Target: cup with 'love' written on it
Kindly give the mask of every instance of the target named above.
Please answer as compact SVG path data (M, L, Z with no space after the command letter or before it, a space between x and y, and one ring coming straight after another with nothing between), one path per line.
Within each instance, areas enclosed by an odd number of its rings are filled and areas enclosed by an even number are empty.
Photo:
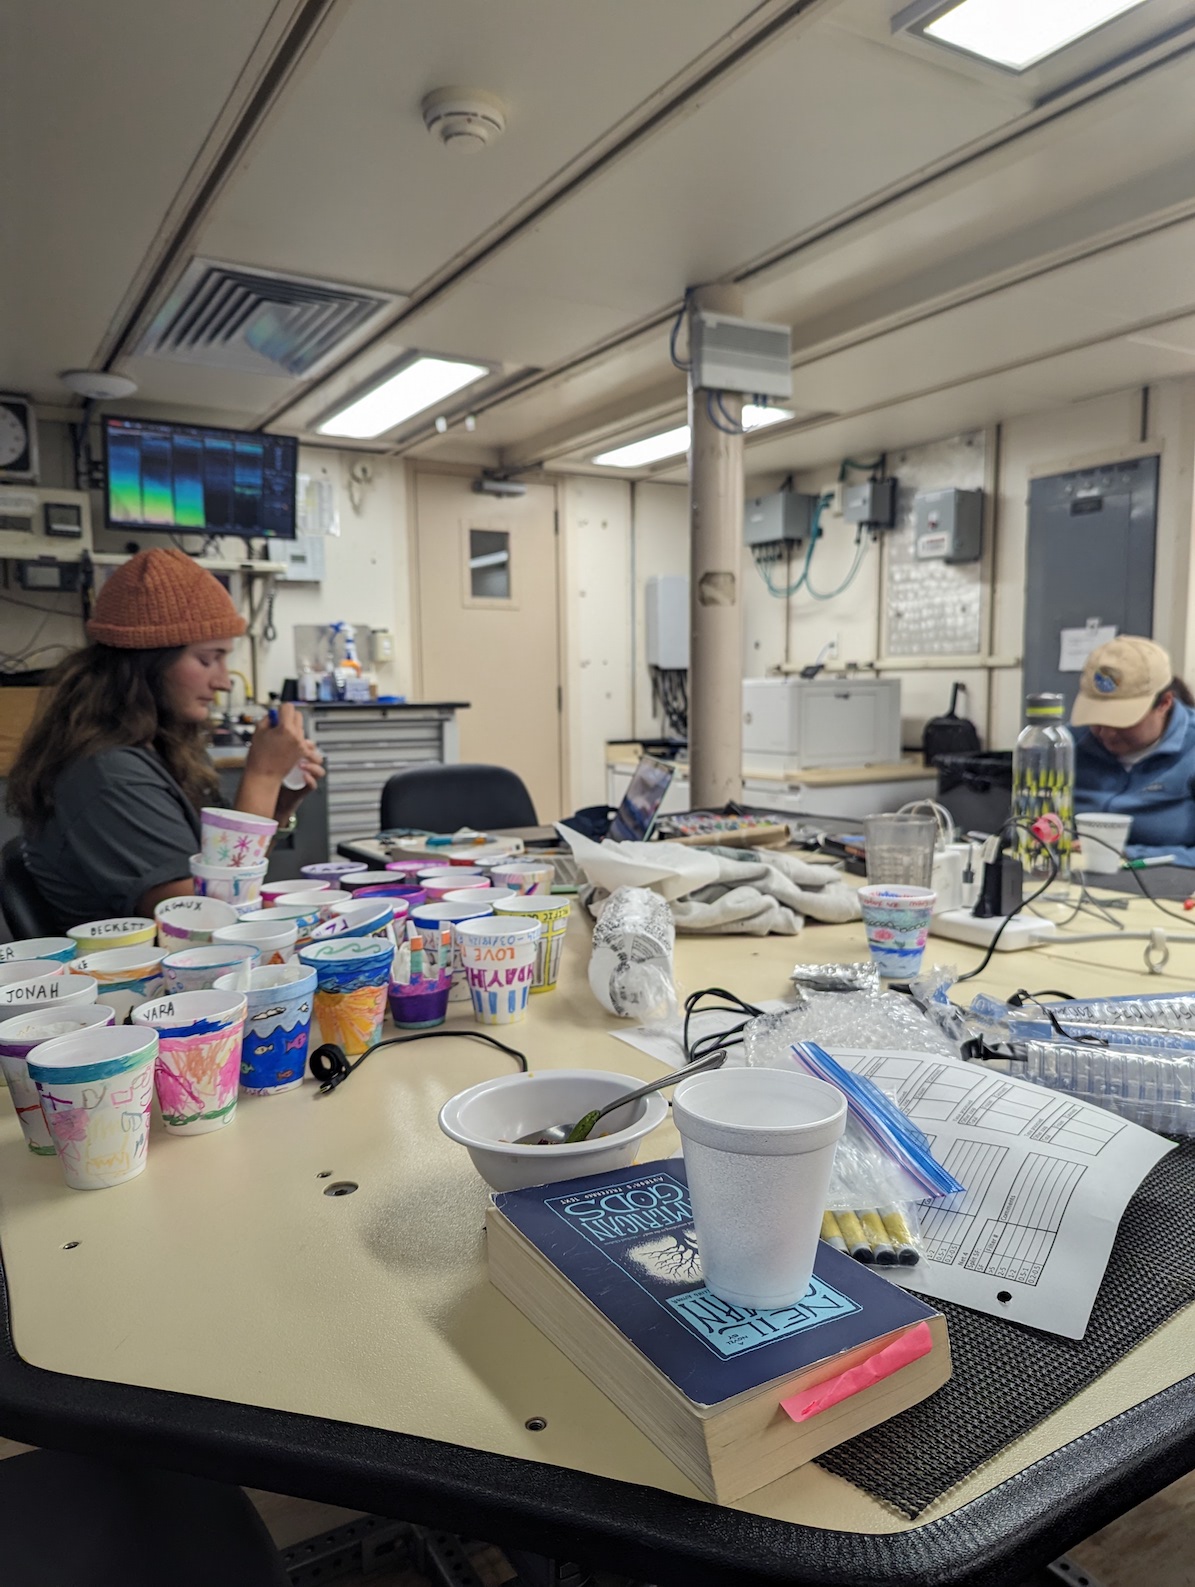
M495 915L456 922L453 928L455 940L459 943L461 960L476 1019L483 1024L492 1025L513 1023L525 1017L528 998L535 976L541 924L538 920L503 920Z

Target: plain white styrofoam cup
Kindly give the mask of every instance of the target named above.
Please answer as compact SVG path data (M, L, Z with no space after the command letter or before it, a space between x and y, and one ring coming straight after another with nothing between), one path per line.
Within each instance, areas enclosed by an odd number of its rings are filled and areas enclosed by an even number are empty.
M812 1076L771 1068L737 1068L698 1075L678 1084L673 1097L673 1121L680 1134L705 1284L720 1299L759 1311L795 1305L805 1294L811 1279L836 1145L846 1124L846 1098L838 1089Z
M1119 872L1132 824L1132 815L1109 812L1090 812L1075 815L1075 826L1080 842L1080 852L1075 858L1075 864L1088 873L1111 874Z

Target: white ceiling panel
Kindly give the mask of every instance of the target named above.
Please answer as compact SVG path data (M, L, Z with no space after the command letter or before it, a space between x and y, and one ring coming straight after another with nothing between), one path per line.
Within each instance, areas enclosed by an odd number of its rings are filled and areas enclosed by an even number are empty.
M204 237L204 247L219 257L409 291L518 204L755 7L751 0L613 0L587 5L544 0L355 0L319 58L258 141ZM452 156L425 131L419 109L424 94L437 87L460 84L487 89L505 102L509 110L507 132L494 146L476 155Z
M55 374L64 367L88 365L164 217L274 8L274 0L206 0L190 7L156 0L109 0L92 6L72 0L11 0L4 8L5 41L0 49L0 101L7 155L3 216L4 280L0 295L0 340L3 383L55 401L63 397Z

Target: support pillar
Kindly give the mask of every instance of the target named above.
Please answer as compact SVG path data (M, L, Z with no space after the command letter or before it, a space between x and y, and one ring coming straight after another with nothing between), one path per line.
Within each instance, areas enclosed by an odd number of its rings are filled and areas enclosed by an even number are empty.
M742 797L742 695L743 645L740 579L744 497L742 435L718 427L740 424L742 397L726 394L711 410L705 389L694 390L691 374L689 388L690 450L690 580L691 632L689 674L689 759L692 803L695 808L717 807ZM697 288L690 300L691 307L738 316L742 314L742 293L736 286L718 285Z

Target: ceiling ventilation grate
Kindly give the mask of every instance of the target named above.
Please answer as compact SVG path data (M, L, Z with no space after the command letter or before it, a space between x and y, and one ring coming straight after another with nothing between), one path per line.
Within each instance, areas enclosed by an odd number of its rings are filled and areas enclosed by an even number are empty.
M360 334L383 310L401 300L397 295L198 259L192 262L156 314L136 348L137 354L244 372L296 378L311 373L317 366Z

